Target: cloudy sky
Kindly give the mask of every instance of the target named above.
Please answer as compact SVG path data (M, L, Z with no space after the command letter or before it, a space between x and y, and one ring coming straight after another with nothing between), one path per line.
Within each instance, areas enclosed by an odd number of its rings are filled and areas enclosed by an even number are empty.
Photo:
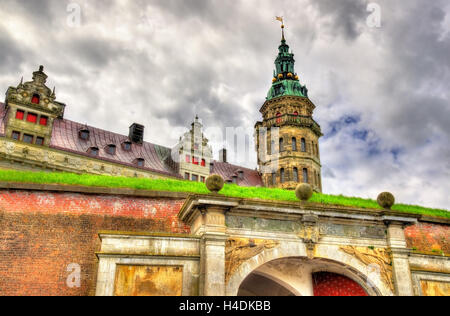
M376 198L377 194L387 190L394 193L400 202L450 209L450 2L446 0L371 1L359 0L117 0L74 1L54 0L0 0L0 90L6 91L9 86L18 84L22 75L27 81L40 64L45 65L49 87L56 86L58 100L67 104L66 118L126 135L130 123L139 122L146 126L146 140L166 146L174 145L182 129L188 126L197 113L207 127L242 127L251 133L255 122L261 119L259 111L270 86L274 62L280 39L280 27L274 16L285 16L287 41L296 55L296 69L303 83L309 88L311 100L317 105L315 116L325 135L321 140L324 192L329 193ZM381 25L377 28L374 18L379 14L367 10L370 1L380 8ZM239 162L255 169L256 156L251 146L249 159ZM215 152L223 145L213 135L206 135L212 138ZM81 9L79 24L77 18L77 8Z

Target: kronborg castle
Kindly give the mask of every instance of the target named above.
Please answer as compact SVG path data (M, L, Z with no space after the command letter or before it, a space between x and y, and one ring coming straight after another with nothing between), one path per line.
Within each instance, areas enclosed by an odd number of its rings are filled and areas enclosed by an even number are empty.
M226 149L222 150L216 162L200 121L196 118L188 131L173 148L156 145L144 139L144 125L133 123L125 136L69 120L64 114L66 105L58 101L55 91L46 87L47 75L42 66L34 72L31 80L7 89L5 103L0 103L0 170L59 172L155 179L169 179L205 183L211 194L136 190L132 189L9 182L0 182L0 295L197 296L439 296L450 296L450 219L392 210L394 199L390 193L379 194L380 208L361 208L309 202L313 192L322 193L322 179L319 140L322 135L321 127L313 118L315 107L295 70L295 61L285 38L284 26L270 89L260 110L263 119L255 124L255 138L258 155L258 168L254 170L228 163ZM265 200L226 196L220 193L224 182L242 187L263 187L295 190L298 201Z

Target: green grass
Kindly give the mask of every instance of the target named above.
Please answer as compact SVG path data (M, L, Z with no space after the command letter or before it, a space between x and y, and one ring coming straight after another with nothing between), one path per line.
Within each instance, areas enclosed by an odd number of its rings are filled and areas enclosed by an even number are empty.
M80 175L65 173L28 172L7 170L0 170L0 181L5 182L33 183L40 184L78 185L93 187L126 188L143 190L194 193L205 194L209 193L204 184L186 181L167 179L160 179L154 180L138 178L132 178L86 175ZM231 184L226 184L224 188L220 193L226 196L232 197L284 201L298 201L293 191L266 188L246 187L241 187ZM363 208L370 209L381 209L375 200L350 197L321 194L314 194L310 201L315 203ZM450 212L446 210L433 209L417 206L397 204L391 209L400 212L446 218L450 218Z

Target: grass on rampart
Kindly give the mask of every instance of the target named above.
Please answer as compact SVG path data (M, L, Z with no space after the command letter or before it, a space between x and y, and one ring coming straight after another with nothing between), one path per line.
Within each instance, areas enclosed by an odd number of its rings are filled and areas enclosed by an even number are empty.
M133 178L87 175L81 175L66 173L57 173L31 172L7 170L0 170L0 182L10 182L44 184L76 185L92 187L127 188L143 190L194 193L205 194L209 193L204 184L200 183L170 179L155 179ZM241 187L231 184L226 184L224 188L220 193L226 196L242 198L283 201L298 201L293 191L279 189L248 187ZM380 209L376 201L369 199L321 194L315 193L310 201L315 203L373 209ZM400 204L396 204L392 209L396 211L413 214L418 214L446 218L450 218L450 212L446 210L434 209L417 206Z

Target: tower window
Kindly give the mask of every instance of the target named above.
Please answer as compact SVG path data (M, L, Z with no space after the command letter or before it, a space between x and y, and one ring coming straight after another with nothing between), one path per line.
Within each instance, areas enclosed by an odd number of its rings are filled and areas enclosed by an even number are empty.
M37 123L37 115L32 113L28 113L27 117L27 121L31 123Z
M280 171L280 182L283 183L285 182L285 170L283 167Z
M302 138L301 141L301 150L302 152L306 152L306 142L305 138Z
M23 142L27 143L32 144L33 142L34 137L33 136L28 134L24 134L23 138Z
M295 137L293 137L292 140L292 151L297 151L297 141Z
M16 115L16 119L21 120L23 120L25 115L25 112L21 110L17 110Z
M43 126L47 126L48 122L48 117L44 116L41 116L39 122L39 124Z
M309 183L308 174L308 170L309 169L305 168L303 170L303 182L305 183Z
M299 177L298 179L299 174L298 173L298 169L295 167L293 170L293 178L294 182L299 182Z
M39 104L40 102L40 96L38 94L34 94L31 100L31 103L35 104Z
M12 138L13 139L18 141L19 139L20 141L20 132L14 131L13 131L11 136Z
M116 151L116 146L111 144L112 145L108 145L106 148L107 153L111 155L115 155Z
M44 145L44 138L40 137L37 137L35 143L36 145L40 146Z
M89 140L90 136L90 132L87 130L81 130L79 133L80 140L81 139L86 141Z

